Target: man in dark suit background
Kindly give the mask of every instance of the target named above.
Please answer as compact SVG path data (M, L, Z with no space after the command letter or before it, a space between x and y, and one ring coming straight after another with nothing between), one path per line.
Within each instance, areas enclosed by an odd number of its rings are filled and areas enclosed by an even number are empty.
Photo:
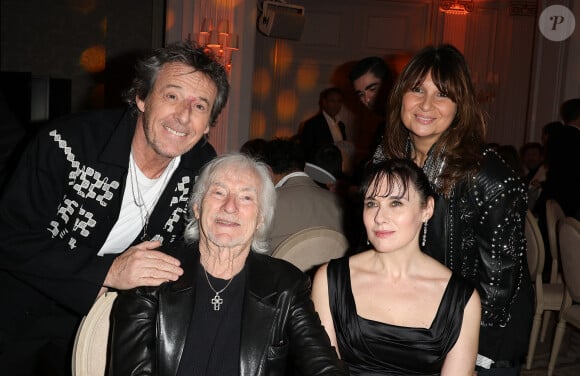
M320 94L319 102L320 110L317 114L305 121L298 135L300 141L305 152L307 161L312 159L317 150L322 146L328 144L337 144L346 140L346 131L344 123L340 120L339 113L342 107L343 101L343 95L340 89L335 87L331 87L323 90Z

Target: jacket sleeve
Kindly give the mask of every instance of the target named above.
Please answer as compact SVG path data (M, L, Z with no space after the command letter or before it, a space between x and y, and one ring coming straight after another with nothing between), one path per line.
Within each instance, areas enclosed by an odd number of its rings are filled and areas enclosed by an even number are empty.
M155 355L156 347L156 324L158 301L158 287L140 287L132 290L120 291L114 303L111 314L110 341L108 363L109 361L109 376L117 375L121 376L148 375L156 375Z
M81 314L86 314L93 303L114 257L98 257L96 249L91 249L89 243L79 244L73 249L68 239L53 235L51 225L55 217L70 215L71 211L79 211L83 208L74 208L75 202L65 195L68 178L67 161L57 141L49 137L47 132L43 132L29 144L7 186L0 201L0 233L2 237L0 244L0 270L5 270L66 307ZM68 209L67 202L71 205Z
M482 326L489 326L496 325L505 326L509 320L510 306L514 301L521 286L524 275L527 271L526 246L524 230L527 199L525 187L519 178L512 174L498 172L507 169L504 165L496 165L493 172L485 173L480 185L476 189L476 204L479 210L475 226L475 234L478 250L479 262L482 266L478 268L480 286L479 290L482 304Z
M310 279L305 276L297 285L293 298L289 314L289 326L288 330L291 349L291 353L294 354L294 364L296 369L303 375L348 375L345 365L338 358L336 351L332 346L311 300Z

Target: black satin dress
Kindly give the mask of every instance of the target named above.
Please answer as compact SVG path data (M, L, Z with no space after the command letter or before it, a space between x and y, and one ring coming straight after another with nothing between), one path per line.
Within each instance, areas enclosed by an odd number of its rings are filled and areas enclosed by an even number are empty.
M358 316L351 288L349 262L347 257L330 261L327 272L330 306L336 333L338 347L342 360L348 365L351 375L439 375L446 356L456 342L460 332L465 307L474 290L473 286L459 275L453 273L444 293L434 320L429 329L397 326L366 319Z

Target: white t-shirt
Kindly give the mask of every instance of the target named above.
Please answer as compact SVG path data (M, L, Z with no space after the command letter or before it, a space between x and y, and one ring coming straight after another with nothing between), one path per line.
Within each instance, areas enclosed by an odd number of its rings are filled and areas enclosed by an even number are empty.
M129 168L119 216L117 221L113 227L101 249L98 253L99 257L105 254L117 254L122 252L127 249L136 237L141 233L145 225L146 217L152 213L158 200L175 170L179 164L180 160L180 156L173 159L159 177L155 179L149 179L143 174L136 164L131 153L130 155ZM140 208L134 200L140 201L139 193L140 193L145 205ZM133 186L136 182L137 186Z

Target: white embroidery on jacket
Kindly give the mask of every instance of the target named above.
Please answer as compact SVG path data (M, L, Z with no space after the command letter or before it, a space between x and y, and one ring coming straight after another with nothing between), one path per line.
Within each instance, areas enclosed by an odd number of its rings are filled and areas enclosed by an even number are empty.
M68 184L80 198L94 200L101 206L106 207L120 186L119 182L115 180L109 181L109 177L102 177L101 172L97 171L92 167L83 165L77 160L71 148L56 130L52 130L49 134L58 145L59 148L63 151L66 158L70 163L71 169L68 176L69 180ZM94 218L94 213L89 211L74 198L65 196L62 202L57 209L56 219L51 221L48 230L52 235L53 238L57 236L63 238L66 236L70 236L68 243L71 250L76 248L76 241L75 235L81 236L86 238L89 237L91 229L95 227L97 222ZM65 226L74 220L74 224L69 231L70 226Z
M164 230L170 233L174 232L174 227L186 213L187 209L187 204L189 200L189 192L190 190L189 185L191 181L190 176L183 176L180 182L177 183L174 193L175 195L171 198L170 203L170 207L177 205L169 217L169 218L163 227Z

